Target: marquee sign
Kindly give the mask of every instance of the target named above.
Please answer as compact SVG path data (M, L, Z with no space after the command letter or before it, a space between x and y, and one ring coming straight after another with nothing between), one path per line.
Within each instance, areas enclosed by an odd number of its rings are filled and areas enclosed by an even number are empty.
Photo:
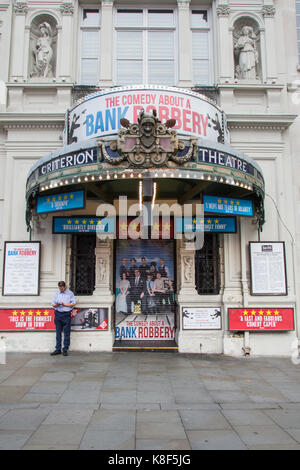
M85 194L84 190L79 190L81 191L76 191L65 193L54 194L37 198L37 205L36 212L37 214L67 210L76 209L80 209L84 208L85 204Z
M136 123L142 108L147 114L155 110L160 121L164 123L171 118L176 120L175 128L179 134L198 137L212 141L223 143L226 132L224 115L220 108L206 97L196 93L177 88L157 86L145 86L120 87L107 91L102 91L88 96L71 108L68 114L67 139L68 144L92 138L116 135L121 126L119 121L124 118Z
M53 217L53 228L52 233L58 234L77 233L100 233L115 234L115 222L114 218L109 218L89 216L82 216L80 217Z
M249 307L247 308L232 308L228 309L229 330L236 331L285 331L294 330L294 308L260 307Z
M253 216L253 202L250 200L245 200L232 198L228 197L218 196L213 196L203 195L204 212L223 214L229 214L247 216Z
M184 218L176 218L175 227L177 233L184 233L201 232L228 233L236 233L236 221L235 217L212 217L196 218L186 217Z

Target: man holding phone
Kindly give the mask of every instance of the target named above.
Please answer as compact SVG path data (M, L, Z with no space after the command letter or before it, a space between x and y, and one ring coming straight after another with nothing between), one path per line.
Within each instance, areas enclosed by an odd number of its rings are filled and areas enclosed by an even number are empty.
M76 301L73 292L67 289L66 284L63 280L58 283L59 290L55 294L52 301L52 306L55 310L56 341L56 346L55 350L50 354L53 356L61 354L62 338L62 332L64 332L64 340L63 355L66 356L68 355L68 350L70 343L71 319L71 312L73 308L76 304Z

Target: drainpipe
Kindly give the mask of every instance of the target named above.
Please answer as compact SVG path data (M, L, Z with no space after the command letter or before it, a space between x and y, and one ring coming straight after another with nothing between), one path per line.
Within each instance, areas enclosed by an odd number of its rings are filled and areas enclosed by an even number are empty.
M246 268L247 264L246 261L246 243L245 228L245 224L240 217L239 225L240 227L240 243L241 265L241 273L242 293L243 305L246 309L248 306L248 299L249 293L248 288ZM244 335L244 346L242 349L244 356L249 356L251 351L250 344L250 332L245 330Z

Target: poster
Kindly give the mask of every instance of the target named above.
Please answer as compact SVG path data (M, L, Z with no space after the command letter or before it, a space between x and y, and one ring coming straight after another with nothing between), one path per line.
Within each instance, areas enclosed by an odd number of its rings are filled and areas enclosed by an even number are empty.
M183 329L188 330L200 330L221 329L221 307L196 307L198 308L182 307L182 317Z
M39 281L40 259L40 253L41 245L40 241L30 242L22 242L5 242L4 253L3 283L2 292L2 296L17 295L39 295Z
M115 291L116 295L115 312L116 310L115 329L116 339L141 340L169 340L174 339L175 291L174 284L175 279L174 260L174 240L117 240L116 247Z
M286 269L285 262L285 247L284 242L249 242L250 257L251 277L251 295L287 295Z
M55 314L53 308L40 308L24 308L0 309L0 331L26 331L55 330ZM78 331L108 330L108 308L76 308L72 310L71 319L71 331Z
M83 331L108 330L108 308L74 308L72 312L71 331Z
M252 307L250 308L242 308L240 309L236 308L228 309L229 330L238 331L285 331L294 330L294 308L260 307Z

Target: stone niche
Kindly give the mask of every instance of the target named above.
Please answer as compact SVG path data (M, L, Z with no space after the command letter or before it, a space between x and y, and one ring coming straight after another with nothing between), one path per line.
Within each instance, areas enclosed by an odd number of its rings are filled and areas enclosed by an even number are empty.
M256 21L250 17L241 17L235 21L233 31L233 43L234 65L234 75L236 79L242 82L245 81L249 82L261 81L261 57L260 34L260 28Z
M33 81L52 78L56 76L57 48L57 23L53 16L46 14L40 14L34 18L31 24L30 29L29 54L29 78Z

